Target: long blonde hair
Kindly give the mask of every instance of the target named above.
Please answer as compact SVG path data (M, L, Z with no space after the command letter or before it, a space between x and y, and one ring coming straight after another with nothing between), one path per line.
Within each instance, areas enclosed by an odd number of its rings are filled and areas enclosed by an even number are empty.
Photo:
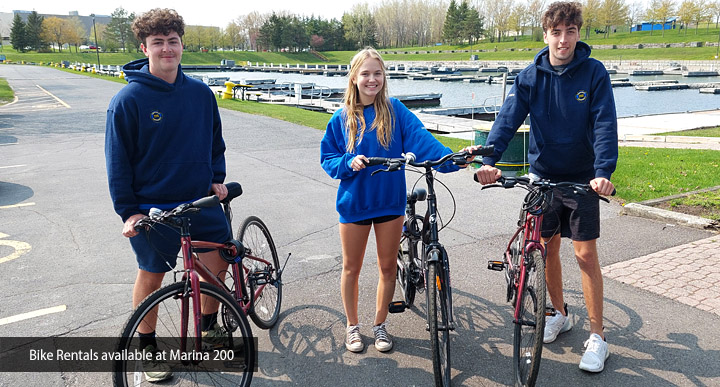
M369 46L355 54L351 62L350 71L348 77L348 86L345 92L343 100L345 107L345 118L348 141L345 149L349 152L354 152L357 143L361 141L366 131L376 130L379 143L387 150L392 140L393 122L392 108L389 102L389 96L387 86L387 78L384 61L377 51ZM354 82L363 63L369 59L375 59L379 61L383 72L383 84L373 103L376 115L369 129L367 129L363 114L364 105L360 101L359 91Z

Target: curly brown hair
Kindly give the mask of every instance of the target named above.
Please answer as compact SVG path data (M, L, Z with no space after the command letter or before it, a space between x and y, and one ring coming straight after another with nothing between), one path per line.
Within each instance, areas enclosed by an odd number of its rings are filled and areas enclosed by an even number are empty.
M560 25L576 25L579 30L582 26L583 22L582 11L582 5L578 2L556 2L551 4L543 15L542 20L542 26L544 31Z
M166 8L156 8L148 11L135 18L132 25L132 29L136 39L146 45L145 39L149 36L158 34L167 35L174 31L182 38L184 34L185 23L182 17L175 10Z

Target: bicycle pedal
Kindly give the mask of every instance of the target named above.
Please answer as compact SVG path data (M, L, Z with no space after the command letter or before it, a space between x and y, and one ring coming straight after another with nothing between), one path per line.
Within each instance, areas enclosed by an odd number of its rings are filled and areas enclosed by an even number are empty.
M490 270L497 271L503 271L504 269L504 262L491 260L492 261L488 261L488 266L486 267Z
M407 304L403 301L393 301L388 305L389 309L389 313L400 313L404 312L407 308Z

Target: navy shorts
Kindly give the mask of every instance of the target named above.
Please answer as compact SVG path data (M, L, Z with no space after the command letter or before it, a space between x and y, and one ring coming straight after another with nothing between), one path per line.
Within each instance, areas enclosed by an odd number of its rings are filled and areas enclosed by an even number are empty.
M567 237L576 241L589 241L599 238L600 230L599 197L591 192L584 195L574 193L572 188L564 187L553 189L553 198L550 206L543 216L542 232L542 237L547 239L559 233L563 237Z
M359 225L367 225L378 224L388 222L397 219L398 217L402 217L402 215L389 215L385 216L382 216L363 220L355 222L351 222L354 224Z
M156 224L150 231L143 230L137 235L129 239L135 253L139 268L148 272L159 273L170 271L175 267L180 249L180 239L179 230L162 224ZM219 243L223 243L231 239L231 230L221 206L205 208L198 212L185 214L190 220L191 225L190 229L192 239Z

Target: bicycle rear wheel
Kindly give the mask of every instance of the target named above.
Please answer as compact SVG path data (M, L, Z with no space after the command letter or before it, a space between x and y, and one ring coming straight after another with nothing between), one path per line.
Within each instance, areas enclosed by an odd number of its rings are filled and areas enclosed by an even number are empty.
M526 266L525 284L519 292L519 318L514 327L514 341L513 362L517 386L534 386L540 366L542 351L545 320L546 287L545 276L545 262L540 250L533 250L528 257L529 261Z
M282 285L279 260L273 240L266 225L257 216L251 216L245 219L238 232L237 239L242 242L246 250L246 256L242 261L245 268L249 294L252 300L253 304L248 313L250 317L257 326L263 329L268 329L275 325L278 321L282 297ZM261 286L265 286L256 298L255 291ZM259 258L268 262L266 263L249 257Z
M441 262L428 262L427 281L427 308L429 328L431 339L431 349L432 353L434 377L436 386L450 386L450 337L449 333L447 291L444 273L440 268ZM430 254L437 254L436 251Z
M250 326L244 314L233 300L222 290L212 285L200 282L200 291L204 301L212 299L219 303L218 323L227 334L227 338L224 343L206 350L195 351L195 322L193 316L193 300L184 282L177 282L157 290L141 302L125 324L116 351L123 356L113 363L113 381L115 386L127 386L154 385L146 371L159 370L157 362L139 359L137 355L143 353L137 331L144 318L156 319L156 337L158 353L162 353L161 367L172 372L169 378L163 381L163 385L204 385L249 386L256 366L256 349Z

